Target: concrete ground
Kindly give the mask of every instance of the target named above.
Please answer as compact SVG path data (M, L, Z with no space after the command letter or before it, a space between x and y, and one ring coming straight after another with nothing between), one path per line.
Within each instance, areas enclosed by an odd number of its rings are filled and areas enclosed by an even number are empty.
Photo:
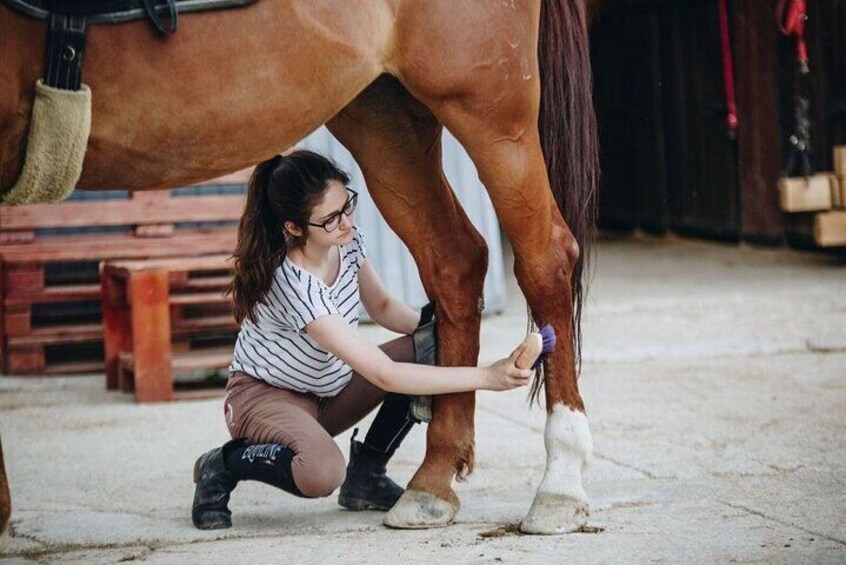
M463 506L453 527L426 531L392 531L381 527L381 514L344 512L333 499L300 500L255 483L240 484L233 496L234 528L216 532L197 532L190 523L191 465L198 454L226 440L220 398L139 406L126 394L104 392L102 377L0 378L0 424L13 497L12 533L0 562L26 560L98 563L125 561L220 563L247 562L320 563L698 563L845 563L846 554L846 262L841 258L686 241L643 239L605 239L598 248L591 293L584 321L585 365L580 382L595 442L594 460L585 480L597 532L545 537L519 535L513 528L526 513L544 469L543 410L526 406L525 391L480 394L476 416L477 472L457 487ZM490 362L508 353L523 337L526 323L525 304L512 279L507 312L484 319L481 362ZM413 432L390 468L395 479L407 481L424 455L424 429ZM376 343L389 337L383 330L366 326L365 333ZM346 451L349 433L338 439Z

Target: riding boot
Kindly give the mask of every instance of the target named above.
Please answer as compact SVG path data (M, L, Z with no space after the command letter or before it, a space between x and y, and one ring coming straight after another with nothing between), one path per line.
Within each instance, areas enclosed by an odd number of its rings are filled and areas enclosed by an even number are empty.
M224 452L237 445L242 444L244 440L232 440L222 447L216 448L200 456L195 462L193 472L193 480L196 485L192 509L192 521L196 528L203 529L223 529L231 527L231 511L227 508L230 494L237 484L237 479L225 466Z
M350 456L345 479L340 489L338 504L352 510L390 510L405 490L386 475L386 464L395 452L397 448L416 422L408 413L409 397L401 394L389 394L377 414L364 442L355 441L358 429L354 431L351 441Z
M192 511L192 519L195 526L201 529L219 529L231 527L231 513L228 507L229 495L238 482L244 480L255 480L270 485L297 496L304 496L293 481L292 462L296 453L284 445L272 443L264 444L249 444L243 439L235 439L199 457L194 467L195 496Z

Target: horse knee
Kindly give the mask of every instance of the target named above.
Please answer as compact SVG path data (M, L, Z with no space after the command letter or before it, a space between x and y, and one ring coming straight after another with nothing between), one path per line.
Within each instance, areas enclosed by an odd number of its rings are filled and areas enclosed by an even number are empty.
M435 284L439 300L445 305L453 297L462 299L455 306L461 307L468 305L466 298L469 292L481 298L484 287L484 281L488 266L488 247L483 237L473 230L473 237L461 237L463 243L459 246L456 241L451 244L453 248L452 260L436 265L435 276ZM468 313L478 314L474 305L473 309L468 309ZM462 292L455 292L458 288Z

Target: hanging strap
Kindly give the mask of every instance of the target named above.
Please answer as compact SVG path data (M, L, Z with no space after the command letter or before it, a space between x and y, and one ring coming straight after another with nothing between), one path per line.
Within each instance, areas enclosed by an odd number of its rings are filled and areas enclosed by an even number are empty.
M732 55L730 41L729 26L726 0L718 0L718 5L720 32L722 51L723 72L725 88L725 94L727 109L727 115L726 120L729 136L734 138L738 125L738 121Z
M85 45L86 16L80 15L71 15L51 13L48 26L48 32L45 56L45 84L55 88L75 91L80 89L83 54Z
M790 0L789 8L786 4L787 0L779 0L776 9L776 18L778 29L784 36L796 36L796 44L797 60L802 74L807 74L809 71L809 63L804 35L804 29L807 18L806 0Z

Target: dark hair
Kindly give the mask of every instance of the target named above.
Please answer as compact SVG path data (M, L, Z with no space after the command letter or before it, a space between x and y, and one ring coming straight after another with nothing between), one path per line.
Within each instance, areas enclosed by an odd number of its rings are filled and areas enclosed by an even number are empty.
M298 150L286 156L278 155L257 165L248 182L245 208L239 224L236 248L234 254L234 277L225 290L233 298L235 318L239 324L246 318L255 322L254 308L269 290L275 269L280 265L286 255L288 246L296 247L304 245L309 229L308 222L312 209L325 196L330 179L349 185L349 177L332 162L319 154L305 150ZM285 231L284 223L290 220L304 231L301 238Z

